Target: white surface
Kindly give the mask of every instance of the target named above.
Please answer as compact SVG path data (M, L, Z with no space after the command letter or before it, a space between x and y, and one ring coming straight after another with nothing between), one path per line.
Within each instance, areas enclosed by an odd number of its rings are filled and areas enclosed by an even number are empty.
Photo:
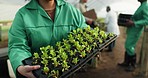
M14 73L9 59L8 58L7 62L9 74L10 78L16 78L15 74Z

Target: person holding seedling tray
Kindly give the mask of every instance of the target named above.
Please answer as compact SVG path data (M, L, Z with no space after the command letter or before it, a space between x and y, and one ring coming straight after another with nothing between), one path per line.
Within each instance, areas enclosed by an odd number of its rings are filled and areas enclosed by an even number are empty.
M73 30L77 28L83 28L87 27L85 20L82 14L70 4L66 2L63 0L31 0L30 2L20 9L19 10L16 14L11 27L8 34L9 34L9 39L8 46L9 50L8 55L11 62L12 66L17 78L37 78L33 75L32 71L36 70L41 68L41 66L37 64L38 65L31 65L33 66L23 64L22 61L29 57L36 56L33 58L38 58L38 56L43 52L39 50L44 50L44 48L39 49L41 47L49 45L54 46L57 42L62 40L63 39L67 38L68 33ZM53 50L51 49L52 50L50 54L52 58L51 61L53 61L53 65L56 66L60 63L56 60L59 58L54 57L54 48ZM48 63L48 61L44 58L46 57L46 53L43 53L45 54L41 57L44 57L42 63L43 64L45 65L44 71L47 72L51 70L46 67ZM67 70L68 66L66 61L63 61L62 65L66 68L62 71ZM63 60L66 59L67 55L63 54L61 54ZM74 58L73 62L77 63L77 58ZM54 70L53 69L52 74L54 74L58 71ZM34 52L37 52L35 55Z

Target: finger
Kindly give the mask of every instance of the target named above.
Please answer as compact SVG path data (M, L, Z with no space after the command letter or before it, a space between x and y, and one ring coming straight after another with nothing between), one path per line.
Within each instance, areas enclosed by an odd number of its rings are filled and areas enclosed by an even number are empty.
M27 65L23 67L25 67L25 68L28 72L34 70L41 68L40 67L40 65L31 66Z
M37 65L33 66L33 69L35 70L40 68L40 65Z

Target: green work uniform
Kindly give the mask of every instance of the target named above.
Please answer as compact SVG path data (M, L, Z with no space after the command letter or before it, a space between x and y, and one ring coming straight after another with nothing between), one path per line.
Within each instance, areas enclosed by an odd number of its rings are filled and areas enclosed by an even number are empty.
M19 10L16 15L12 25L10 29L8 34L9 36L8 44L9 50L8 54L14 71L16 74L16 68L20 65L22 65L22 60L32 56L33 52L40 52L39 48L45 46L50 45L54 46L56 43L56 42L60 41L64 38L66 38L69 32L77 28L82 28L87 27L86 22L85 24L85 19L81 13L70 4L66 2L63 0L56 0L56 7L54 20L51 19L42 7L38 4L37 0L31 0L31 2L30 2L20 9Z
M148 2L146 1L142 3L141 6L140 6L132 17L132 19L134 22L135 26L130 26L132 27L127 28L127 33L126 31L127 35L127 36L125 44L125 48L127 53L132 56L133 55L135 55L135 47L138 40L140 36L141 35L144 28L144 26L148 25Z

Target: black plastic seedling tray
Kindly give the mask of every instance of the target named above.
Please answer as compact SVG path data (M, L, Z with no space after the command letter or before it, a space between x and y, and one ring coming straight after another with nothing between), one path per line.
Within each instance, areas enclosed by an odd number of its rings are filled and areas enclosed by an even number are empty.
M131 20L132 15L128 14L119 14L118 19L118 25L120 26L129 27L129 25L127 25L128 20Z
M97 56L95 55L99 53L97 52L99 52L107 46L112 42L115 40L116 40L117 36L116 35L112 37L104 42L105 43L99 44L99 47L93 50L91 53L87 54L87 57L86 57L82 59L80 59L79 63L75 65L70 63L68 64L71 66L69 70L62 72L60 72L60 74L59 78L68 78L69 77L81 68L89 61L94 57ZM42 65L41 68L37 70L33 71L33 74L38 78L48 78L46 75L42 74ZM33 59L32 61L32 57L28 58L24 60L23 61L24 64L27 65L32 65Z

